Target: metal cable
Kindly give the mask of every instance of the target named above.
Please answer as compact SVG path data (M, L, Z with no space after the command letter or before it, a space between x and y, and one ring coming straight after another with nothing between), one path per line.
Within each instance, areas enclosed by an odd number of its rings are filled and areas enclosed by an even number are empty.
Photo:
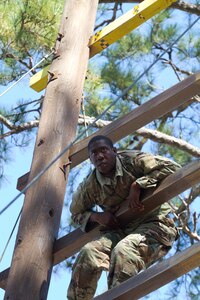
M102 118L104 114L122 98L126 95L141 78L156 64L161 57L171 49L173 45L179 41L199 20L200 18L199 16L195 21L193 21L187 29L183 31L183 32L175 41L171 43L169 47L161 53L153 63L151 63L149 67L137 77L138 78L118 96L115 101L112 102L95 120L84 130L75 138L73 142L72 142L67 146L42 170L34 177L20 193L15 197L0 211L0 215L5 211L23 194L49 169L52 165L70 149L86 132L89 129L93 127L96 122L97 121Z
M51 50L53 51L51 53L46 55L37 63L28 71L20 78L9 87L2 93L1 92L0 97L4 95L5 94L17 84L26 76L32 71L45 60L55 52L55 50Z
M23 207L22 209L21 207L21 209L16 220L12 230L9 237L4 249L0 258L0 264L2 260L6 251L8 246L13 234L16 227L19 219L21 215Z

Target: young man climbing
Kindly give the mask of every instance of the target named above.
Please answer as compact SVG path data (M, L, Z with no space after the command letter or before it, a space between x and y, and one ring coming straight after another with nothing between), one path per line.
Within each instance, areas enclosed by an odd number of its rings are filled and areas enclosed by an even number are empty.
M132 276L145 269L168 252L177 236L177 230L172 219L167 215L171 212L170 206L166 203L150 213L139 219L133 220L121 229L115 215L123 201L128 200L130 209L135 212L143 209L143 205L140 201L140 194L142 189L147 189L156 186L162 179L176 171L180 166L176 163L168 159L137 151L125 152L118 154L111 140L104 136L96 136L89 141L88 148L89 156L91 161L95 168L91 173L80 185L73 197L70 208L74 222L80 225L83 231L87 231L88 226L92 223L96 223L102 226L101 236L85 245L80 252L73 267L72 278L69 287L67 296L69 300L93 299L102 270L108 271L108 287L109 289L118 285ZM96 205L101 206L102 212L93 211Z

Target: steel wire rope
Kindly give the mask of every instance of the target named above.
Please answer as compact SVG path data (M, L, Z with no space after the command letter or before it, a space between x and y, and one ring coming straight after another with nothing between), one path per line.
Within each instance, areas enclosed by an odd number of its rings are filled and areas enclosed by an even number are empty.
M0 258L0 264L3 258L7 248L11 239L15 229L19 220L20 216L22 212L23 207L22 207L18 215L14 225L11 232L6 244Z
M158 56L156 60L152 63L134 80L132 84L125 89L97 118L84 130L67 146L42 170L27 184L25 188L20 191L0 212L0 215L5 211L23 194L48 170L52 165L70 149L86 132L88 129L92 128L97 121L104 115L113 106L130 91L133 87L144 75L148 73L151 68L156 64L161 57L171 49L173 45L179 41L198 21L200 18L199 16L196 20L191 23L189 27L188 27L183 31L181 35L180 35L169 45L167 49L166 49Z
M29 70L23 75L15 82L3 92L0 95L0 97L7 93L10 90L16 85L25 77L39 65L45 60L51 56L53 53L54 55L55 50L52 50L51 53L50 53L46 55L37 63Z

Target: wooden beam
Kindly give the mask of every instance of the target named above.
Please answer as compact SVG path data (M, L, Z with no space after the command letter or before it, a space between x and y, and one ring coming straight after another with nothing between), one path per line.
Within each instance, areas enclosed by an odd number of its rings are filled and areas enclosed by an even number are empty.
M152 121L171 111L175 110L179 106L186 102L192 97L200 92L200 73L191 76L182 81L145 103L126 115L114 121L110 124L103 128L99 130L94 134L82 140L74 145L70 150L70 158L72 162L71 168L79 164L83 161L88 158L87 149L87 145L89 140L95 135L100 134L105 135L111 138L115 142L123 138ZM18 179L17 189L22 190L28 182L28 173Z
M131 213L127 203L126 201L118 212L117 216L122 225L123 224L127 223L130 219L135 218L135 219L140 217L152 210L163 203L169 200L178 194L182 192L196 184L200 182L200 160L196 160L196 161L189 164L179 170L162 181L160 185L155 189L145 191L142 196L142 200L145 206L145 210L136 214ZM82 232L79 228L75 230L67 235L57 240L54 245L53 254L53 264L55 265L59 263L79 251L80 248L88 242L99 235L99 231L100 227L96 225L96 227L87 233ZM5 289L6 281L6 276L8 276L9 269L8 269L0 273L0 287Z
M70 158L72 162L72 167L78 165L84 160L88 158L87 145L90 139L94 136L99 134L101 135L105 135L112 139L113 142L116 142L156 119L174 110L181 105L188 101L192 97L196 95L200 92L200 72L191 76L180 82L143 104L124 116L114 121L108 125L103 128L99 130L94 134L84 139L77 143L71 148L70 153Z
M155 290L166 284L187 273L193 269L199 267L200 263L200 242L199 242L184 250L170 258L166 259L159 263L140 273L136 276L129 279L123 283L119 286L108 291L94 298L96 300L115 300L137 300Z
M8 268L4 270L5 271L0 272L0 288L4 289L5 290L6 288L8 277L10 269L11 268Z
M91 37L89 42L90 54L90 58L99 53L118 40L142 24L165 8L169 7L172 3L178 0L145 0L123 15L112 22L101 30L97 32ZM38 92L42 91L47 86L48 78L48 73L49 67L47 66L42 70L37 73L31 77L30 82L30 87Z
M50 69L51 73L57 74L54 79L49 82L44 99L41 118L35 146L31 169L30 178L34 178L36 174L42 171L53 158L64 149L66 143L71 143L75 138L85 78L89 56L88 40L93 31L97 8L98 4L98 0L67 0L65 3L59 32L62 33L62 39L57 40L55 48L59 50L60 56L54 59ZM65 157L59 158L53 168L51 168L27 191L24 203L14 250L11 267L9 273L4 299L21 300L32 300L41 299L45 300L47 296L53 263L53 246L58 233L66 188L67 179L69 170L66 170L66 176L64 176L60 169L68 158L69 153L65 153Z
M30 88L34 89L37 92L39 92L46 88L48 81L48 74L50 67L50 65L48 65L38 72L31 77L29 83Z
M92 36L89 44L90 50L90 56L92 57L106 48L142 24L163 10L170 6L172 2L176 2L176 0L146 0L137 5L126 13L114 21L109 24L101 30L97 32Z

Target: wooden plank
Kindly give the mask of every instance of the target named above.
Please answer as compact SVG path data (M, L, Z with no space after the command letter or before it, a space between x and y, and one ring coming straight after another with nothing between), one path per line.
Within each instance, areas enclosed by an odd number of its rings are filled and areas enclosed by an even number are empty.
M200 92L200 72L191 76L180 82L143 104L124 116L114 121L108 125L103 128L99 130L94 134L84 139L77 143L71 148L70 153L70 158L72 162L72 167L78 165L84 160L88 158L87 147L88 142L93 136L98 135L105 135L112 139L113 142L116 142L156 119L174 110L178 107L186 102L192 97Z
M27 185L29 176L30 174L30 172L27 172L27 173L18 178L16 189L17 187L17 191L18 190L20 191Z
M94 134L82 140L74 145L70 150L70 158L72 162L71 168L79 164L83 161L88 158L87 147L88 141L94 136L98 134L105 135L109 137L115 142L125 137L141 127L169 112L175 110L179 106L187 102L190 98L194 96L200 92L200 72L189 77L160 94L142 105L135 109L131 112L124 116L114 121L110 124L103 128L99 130ZM22 191L28 181L28 172L27 175L20 177L18 181L17 188Z
M160 185L155 189L149 190L142 194L142 200L145 206L145 210L136 214L131 213L127 203L126 201L118 212L117 216L119 220L122 224L127 223L130 219L134 218L138 218L165 202L169 200L178 194L189 188L199 182L200 182L200 160L196 160L196 161L189 164L179 170L162 181ZM53 254L53 264L55 265L76 253L81 247L91 240L99 235L99 231L100 227L96 225L96 227L87 233L82 232L79 228L75 230L67 235L57 240L54 245ZM6 276L8 275L9 269L8 269L0 273L0 287L5 289Z
M170 258L166 259L161 262L142 272L136 276L129 279L123 283L119 286L108 291L94 298L96 300L131 300L136 300L141 298L153 291L168 283L185 274L195 268L199 267L200 263L200 242L199 242L179 253Z
M0 288L4 289L5 291L6 287L7 281L10 269L11 268L8 268L4 270L5 271L0 272Z
M112 22L101 30L97 32L91 37L89 42L90 54L90 58L99 53L131 31L139 26L158 13L162 10L170 6L172 3L178 0L146 0L141 3L123 15ZM30 82L30 87L38 92L42 91L47 86L48 78L48 73L49 67L47 66L42 70L37 73L31 77Z
M145 206L145 210L136 214L131 213L127 203L126 201L118 212L117 216L121 224L125 224L126 223L133 218L138 218L142 216L168 200L199 182L200 182L200 160L196 160L196 161L189 164L179 170L162 181L158 188L145 191L142 195L142 200ZM67 235L57 240L54 245L53 254L53 264L55 265L76 253L81 247L91 240L99 235L99 231L100 227L96 225L96 227L87 233L82 232L79 228L75 230ZM8 269L0 273L0 287L5 289L5 279L9 271Z

